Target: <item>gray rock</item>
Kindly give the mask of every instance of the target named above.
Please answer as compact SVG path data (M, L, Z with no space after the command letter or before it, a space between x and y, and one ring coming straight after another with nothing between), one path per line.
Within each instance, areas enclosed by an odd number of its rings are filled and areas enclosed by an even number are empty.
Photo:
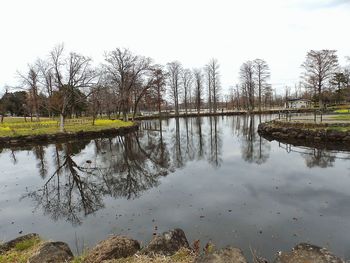
M62 242L47 242L38 248L38 250L28 259L28 263L63 263L68 262L73 259L73 255L69 247L66 243Z
M226 247L228 248L222 249L211 254L205 255L203 255L195 260L195 263L247 263L247 261L244 256L241 250L237 248L230 247Z
M350 136L348 135L344 137L343 140L344 141L350 141Z
M343 260L335 256L330 252L327 249L308 244L302 243L295 246L291 252L283 252L278 255L274 262L275 263L331 263L346 263Z
M31 233L31 234L24 235L16 238L1 245L0 246L0 254L6 253L9 250L15 247L16 245L17 244L24 241L29 240L36 238L39 239L39 235L35 233Z
M176 253L180 248L189 248L189 244L185 235L184 231L181 229L175 229L162 233L161 235L157 235L152 239L148 245L142 252L142 253L147 254L153 254L172 255Z
M98 263L104 260L109 260L128 257L133 255L140 249L140 245L138 241L129 238L124 236L116 236L116 235L109 238L98 243L96 247L89 251L85 258L84 263Z

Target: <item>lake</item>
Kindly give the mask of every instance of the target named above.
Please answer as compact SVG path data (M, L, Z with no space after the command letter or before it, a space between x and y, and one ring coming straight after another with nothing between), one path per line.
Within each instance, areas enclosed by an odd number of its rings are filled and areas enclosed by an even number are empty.
M275 118L271 114L262 116L236 116L212 117L142 121L139 133L111 138L104 138L87 141L78 141L42 146L2 149L0 155L0 240L6 240L31 232L39 233L43 238L67 242L77 255L87 246L91 247L111 234L122 234L130 236L146 244L154 234L174 228L183 228L190 243L199 239L203 245L210 240L218 247L230 245L242 248L247 256L251 247L270 260L277 251L290 250L296 243L307 242L327 247L340 257L350 258L350 248L348 244L350 233L350 153L294 146L268 141L258 135L257 124Z

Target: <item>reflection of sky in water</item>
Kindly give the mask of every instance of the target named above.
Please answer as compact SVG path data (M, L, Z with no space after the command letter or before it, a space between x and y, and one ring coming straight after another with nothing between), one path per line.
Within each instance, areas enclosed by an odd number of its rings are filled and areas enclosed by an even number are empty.
M256 129L259 120L240 117L222 117L215 119L203 118L200 123L194 118L187 121L180 119L177 126L174 118L162 123L163 145L160 141L159 123L151 121L143 124L149 131L142 131L138 142L135 137L108 139L56 147L52 145L42 148L11 151L4 149L0 156L0 239L9 239L17 236L19 231L25 233L36 232L48 239L67 241L75 251L75 238L82 245L91 245L113 233L123 233L147 243L151 237L156 225L159 232L176 227L184 228L190 242L198 238L204 243L210 239L219 246L232 245L243 248L248 255L250 246L257 249L263 255L270 258L277 250L288 250L298 242L308 242L327 247L341 256L350 257L347 245L350 233L350 195L348 190L350 182L348 154L293 147L289 154L276 142L269 142L257 136ZM69 166L64 166L59 176L54 176L47 188L50 198L46 200L40 194L49 178L64 161L74 162L81 184L75 184ZM44 180L40 175L41 164L45 164L47 172ZM88 208L82 206L81 191L88 194L84 201ZM73 198L69 207L67 201L69 196ZM128 179L127 170L133 175ZM69 211L74 211L75 215L68 215ZM170 171L167 176L163 176L166 170ZM38 195L34 199L33 192ZM44 162L39 159L44 156ZM91 171L95 167L100 169Z

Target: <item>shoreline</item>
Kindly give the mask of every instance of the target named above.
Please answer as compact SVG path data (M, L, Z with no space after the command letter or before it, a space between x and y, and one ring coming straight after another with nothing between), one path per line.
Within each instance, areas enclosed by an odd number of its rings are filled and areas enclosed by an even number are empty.
M114 128L110 128L93 131L83 131L83 130L75 132L60 132L49 134L30 135L12 136L0 137L0 143L1 147L21 146L36 145L40 145L58 142L65 142L70 140L83 139L89 139L119 135L124 135L128 133L138 131L139 126L138 123L134 122L133 125L129 126Z
M317 123L319 124L303 122L290 122L275 120L259 124L258 129L259 135L270 141L275 140L279 142L291 144L297 146L304 146L313 147L311 146L333 150L350 150L350 123Z
M275 251L274 261L269 261L259 255L257 251L250 249L250 255L245 255L240 248L230 246L218 249L210 242L205 245L200 243L200 240L195 240L191 245L187 239L185 233L182 229L177 228L158 234L154 234L149 243L142 247L140 242L127 236L115 235L114 234L99 242L92 248L85 250L82 255L74 256L70 248L66 243L58 241L45 241L36 233L27 234L16 238L0 245L0 263L12 262L19 259L23 262L33 263L54 262L59 263L63 262L80 263L144 263L148 262L163 263L217 263L221 262L244 263L248 263L250 258L257 263L292 263L290 262L299 263L303 262L314 263L344 263L344 260L330 252L328 249L306 243L299 243L289 251Z
M273 114L277 114L282 113L280 114L289 113L310 113L314 112L314 109L295 109L291 110L283 109L278 110L276 109L271 109L273 110L251 111L253 112L245 111L222 111L218 110L216 113L204 112L199 112L201 113L194 112L182 113L178 115L172 114L165 114L160 116L161 119L174 118L181 118L202 117L210 117L214 116L218 117L223 116L230 116L251 115ZM152 115L148 116L137 116L133 119L135 120L146 120L159 119L159 115Z
M313 110L307 109L300 109L298 110L268 110L248 112L246 111L237 111L223 112L219 111L216 113L203 112L199 114L195 113L181 114L177 115L169 114L159 117L158 115L146 116L139 116L134 118L133 125L129 126L114 128L108 128L92 131L86 131L82 130L75 132L60 132L44 134L29 135L7 136L0 137L0 144L2 148L14 146L16 147L20 146L41 145L57 142L63 142L68 140L85 139L91 139L101 137L106 137L116 135L123 135L132 132L137 131L139 127L137 121L148 120L179 118L208 117L215 116L219 117L224 116L258 115L265 114L275 114L288 112L299 113L306 113Z

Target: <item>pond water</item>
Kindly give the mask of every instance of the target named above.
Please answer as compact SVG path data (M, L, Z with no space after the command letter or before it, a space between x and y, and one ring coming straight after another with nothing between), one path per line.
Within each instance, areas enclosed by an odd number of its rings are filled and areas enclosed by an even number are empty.
M237 116L176 119L144 121L138 133L126 136L22 148L2 149L0 155L0 240L8 240L22 234L35 232L47 239L66 241L76 253L81 253L83 247L92 246L110 234L126 234L146 244L154 234L178 227L184 230L190 242L199 239L202 245L211 240L218 247L229 245L240 247L249 256L249 247L256 249L261 255L271 259L278 250L290 250L298 242L308 242L329 248L339 256L350 258L350 161L350 153L291 146L265 140L257 135L257 124L275 117L267 114L261 117Z

